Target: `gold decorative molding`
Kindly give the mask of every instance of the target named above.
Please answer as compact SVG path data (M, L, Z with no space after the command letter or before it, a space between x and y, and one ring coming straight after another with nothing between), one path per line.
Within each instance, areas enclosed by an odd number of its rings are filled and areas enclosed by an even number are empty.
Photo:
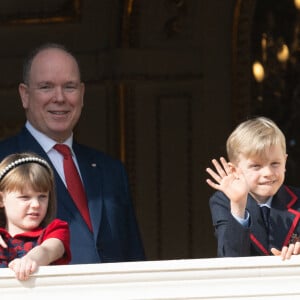
M237 0L235 6L233 20L232 43L232 73L232 120L234 125L240 122L251 113L251 40L251 36L253 16L256 4L256 0Z
M132 41L132 31L133 27L135 27L132 23L136 22L136 18L135 14L138 9L136 6L136 4L135 0L125 0L123 11L123 19L121 33L121 39L122 47L127 48L131 47Z
M20 5L20 1L16 0L12 0L8 1L0 1L0 24L5 25L33 24L58 23L62 23L75 21L79 20L81 13L81 0L53 0L49 1L31 0L26 0L26 5Z

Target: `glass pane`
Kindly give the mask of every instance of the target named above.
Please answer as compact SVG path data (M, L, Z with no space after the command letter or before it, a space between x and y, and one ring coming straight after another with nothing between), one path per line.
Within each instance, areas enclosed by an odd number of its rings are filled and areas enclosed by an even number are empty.
M253 23L253 27L251 40L252 50L252 99L251 105L252 115L264 115L274 120L283 131L286 136L288 158L286 178L286 183L298 186L300 186L300 75L300 1L288 0L264 0L262 1L257 1Z

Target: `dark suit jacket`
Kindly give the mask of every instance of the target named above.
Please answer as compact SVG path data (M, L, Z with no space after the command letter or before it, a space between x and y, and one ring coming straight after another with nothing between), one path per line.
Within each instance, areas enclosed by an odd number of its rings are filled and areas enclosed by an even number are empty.
M57 217L68 222L70 227L71 239L72 264L107 262L116 262L140 260L144 260L144 250L142 244L133 206L132 205L128 184L127 175L123 166L120 161L115 160L101 152L79 144L74 141L73 145L73 149L76 155L87 195L90 214L94 230L93 233L91 233L71 198L63 182L46 154L40 145L25 127L18 135L0 142L0 160L11 153L29 151L34 152L46 159L53 168L56 178L57 200Z
M288 245L293 233L300 235L300 225L299 221L300 215L300 189L290 187L283 185L274 196L272 202L272 206L270 210L270 225L269 234L267 233L259 207L254 199L249 194L246 208L250 215L250 224L249 228L245 228L237 221L233 217L230 212L230 201L222 192L216 191L211 198L209 203L218 244L217 255L221 257L256 256L263 255L270 255L270 249L274 247L281 250L284 245Z

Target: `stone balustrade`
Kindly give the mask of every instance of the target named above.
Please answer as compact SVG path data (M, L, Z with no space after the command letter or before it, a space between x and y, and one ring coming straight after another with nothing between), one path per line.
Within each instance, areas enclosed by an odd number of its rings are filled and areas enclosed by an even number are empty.
M235 299L300 299L300 256L294 256L291 260L281 261L279 257L216 258L202 259L174 260L102 264L84 265L50 266L41 267L28 281L20 281L16 280L12 271L8 269L0 269L0 294L3 299L13 300L42 299L52 299L57 300L66 299L70 297L107 300L112 299L140 299L175 299Z

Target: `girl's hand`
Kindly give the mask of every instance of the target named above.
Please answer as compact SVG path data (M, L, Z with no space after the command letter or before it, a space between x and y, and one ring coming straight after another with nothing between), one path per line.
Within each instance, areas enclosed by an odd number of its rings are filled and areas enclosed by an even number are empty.
M1 235L0 236L0 247L7 248L8 247L6 243L4 241Z
M16 278L21 281L26 280L29 278L29 275L36 271L38 267L37 263L29 257L25 255L24 257L15 259L9 263L8 267L15 272Z

